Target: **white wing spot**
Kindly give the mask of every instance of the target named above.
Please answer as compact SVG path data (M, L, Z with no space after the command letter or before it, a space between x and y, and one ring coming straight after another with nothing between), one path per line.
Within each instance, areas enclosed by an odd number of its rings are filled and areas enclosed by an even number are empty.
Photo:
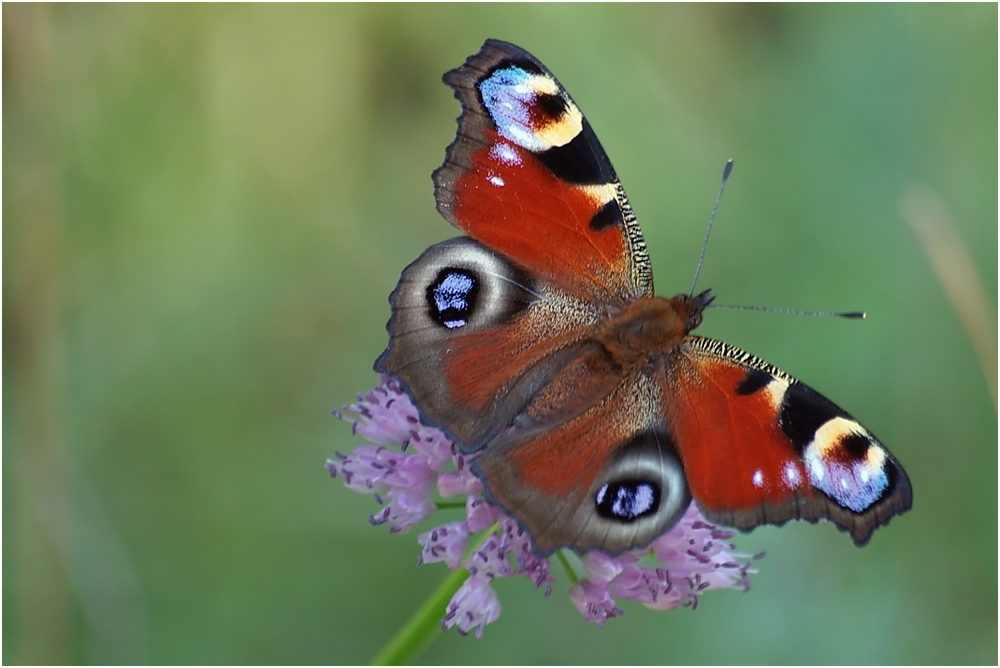
M490 154L493 159L498 160L508 166L515 166L521 164L521 159L515 149L508 144L504 143L494 145L491 149Z
M798 470L794 463L790 461L786 463L783 473L783 477L784 481L788 487L793 489L798 487L802 481Z
M763 487L763 476L762 471L759 469L753 473L752 478L752 482L755 487L759 488Z
M824 465L820 457L815 448L810 446L805 453L805 459L809 469L809 474L814 484L820 483L825 478L825 470Z

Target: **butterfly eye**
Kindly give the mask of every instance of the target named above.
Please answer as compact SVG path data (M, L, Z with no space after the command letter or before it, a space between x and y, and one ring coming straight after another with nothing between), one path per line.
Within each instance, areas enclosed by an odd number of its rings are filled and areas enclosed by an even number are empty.
M457 329L465 326L474 313L479 299L480 283L476 276L467 270L454 268L443 268L427 288L427 302L431 319L438 324L448 329Z
M595 498L598 514L609 519L630 522L651 514L655 514L659 508L661 495L659 485L653 482L644 480L624 480L605 484L597 491Z

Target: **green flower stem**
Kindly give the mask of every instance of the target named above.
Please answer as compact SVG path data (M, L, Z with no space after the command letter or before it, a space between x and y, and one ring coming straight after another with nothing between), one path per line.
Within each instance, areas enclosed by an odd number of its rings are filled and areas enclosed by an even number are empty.
M571 584L575 584L581 579L567 557L564 549L560 549L555 553L558 560L563 567Z
M441 628L440 623L448 603L469 575L463 568L459 568L451 573L372 660L372 665L382 666L411 664L436 637Z
M437 510L450 509L466 509L466 502L448 502L440 501L435 504Z
M445 614L448 603L469 576L468 572L460 566L449 575L373 659L370 665L410 665L430 644L438 635L441 630L441 622ZM482 533L466 553L466 558L481 547L499 526L495 524L490 529Z

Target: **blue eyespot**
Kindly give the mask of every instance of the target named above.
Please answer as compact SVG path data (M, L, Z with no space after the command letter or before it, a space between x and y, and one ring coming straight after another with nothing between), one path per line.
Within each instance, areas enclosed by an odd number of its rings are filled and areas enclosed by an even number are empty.
M603 485L596 493L595 500L598 514L609 519L630 522L655 513L658 509L661 495L658 486L648 481L640 480L624 480Z
M431 319L447 329L459 329L467 324L475 309L478 299L480 285L476 277L468 271L454 268L445 268L427 288L427 300Z

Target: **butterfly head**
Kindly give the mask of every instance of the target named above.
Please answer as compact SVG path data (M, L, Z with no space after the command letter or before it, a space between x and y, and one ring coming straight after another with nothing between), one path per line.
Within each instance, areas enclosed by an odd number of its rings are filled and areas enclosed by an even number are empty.
M701 325L703 318L703 312L717 297L708 289L696 295L681 294L674 297L671 301L675 303L679 311L686 314L686 331L689 332Z

